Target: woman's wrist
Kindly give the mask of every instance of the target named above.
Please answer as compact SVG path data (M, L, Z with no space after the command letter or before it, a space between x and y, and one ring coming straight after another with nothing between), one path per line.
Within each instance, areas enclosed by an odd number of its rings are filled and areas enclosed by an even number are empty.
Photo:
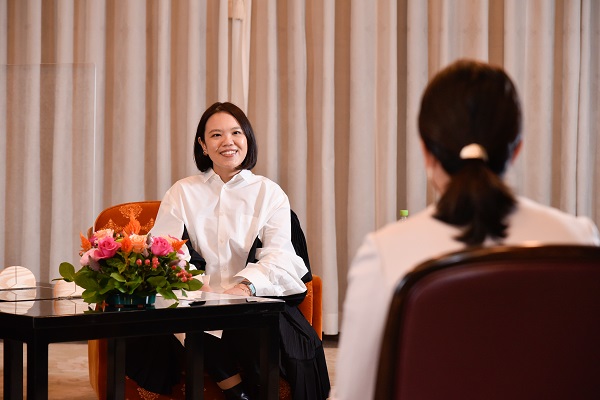
M255 287L252 282L246 279L244 279L240 284L246 287L247 290L248 288L249 294L249 295L253 296L256 295L256 291Z
M252 296L252 292L250 288L246 285L243 283L238 283L240 284L236 284L235 287L243 291L248 296Z

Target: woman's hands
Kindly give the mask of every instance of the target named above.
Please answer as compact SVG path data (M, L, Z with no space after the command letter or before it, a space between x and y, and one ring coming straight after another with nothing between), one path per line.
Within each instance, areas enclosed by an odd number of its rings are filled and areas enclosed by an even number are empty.
M203 285L200 291L211 292L213 291L211 287L209 286L210 280L210 275L207 275L205 274L200 276L203 283Z
M242 283L238 283L240 284L236 284L233 288L228 289L223 293L228 294L242 296L251 296L251 292L250 288L246 285Z
M201 288L200 290L206 292L211 292L213 291L211 287L207 284L204 284Z

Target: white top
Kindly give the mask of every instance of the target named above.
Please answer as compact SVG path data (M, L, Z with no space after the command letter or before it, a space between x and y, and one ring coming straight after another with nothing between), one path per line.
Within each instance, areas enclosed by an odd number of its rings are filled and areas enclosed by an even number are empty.
M388 310L395 287L402 277L420 263L448 252L463 250L466 245L453 239L460 231L456 228L432 218L435 207L431 206L425 210L410 217L405 221L393 223L376 232L367 235L353 261L348 274L348 286L343 309L343 321L341 327L333 399L342 400L369 400L374 396L380 346ZM600 245L599 233L592 221L587 218L572 216L555 209L538 204L528 199L518 198L517 208L509 217L507 235L502 244L509 245L530 244L573 244Z
M226 183L211 169L205 172L179 180L167 192L162 200L154 226L151 231L152 235L170 235L181 237L185 224L193 247L206 261L205 274L210 276L210 288L219 294L246 278L254 284L258 296L282 296L306 292L306 287L300 278L308 272L304 262L296 253L291 242L291 217L288 197L278 185L265 177L254 175L250 170L243 170ZM249 251L257 235L262 242L263 247L257 250L256 257L259 262L246 264ZM187 246L182 247L187 253Z

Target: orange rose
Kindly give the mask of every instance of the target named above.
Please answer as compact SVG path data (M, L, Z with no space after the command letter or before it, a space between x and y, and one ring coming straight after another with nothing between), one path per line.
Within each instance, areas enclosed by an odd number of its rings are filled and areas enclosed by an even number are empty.
M111 237L111 239L114 235L114 230L112 229L103 229L95 232L93 236L98 242L103 239L107 237Z
M147 247L147 239L146 235L141 235L133 234L128 237L131 241L132 246L132 250L134 253L141 254Z

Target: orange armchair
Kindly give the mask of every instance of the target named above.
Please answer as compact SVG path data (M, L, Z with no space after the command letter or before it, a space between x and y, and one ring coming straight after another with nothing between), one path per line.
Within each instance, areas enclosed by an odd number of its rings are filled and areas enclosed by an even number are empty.
M122 230L127 224L131 216L135 217L141 225L140 233L145 234L153 227L161 201L142 201L125 203L109 207L102 211L97 217L91 230L106 229ZM107 345L106 340L88 340L88 355L90 383L100 400L106 399L106 359ZM322 279L314 273L312 281L307 283L307 293L305 298L299 306L300 310L322 340ZM125 387L127 399L144 399L151 398L157 400L172 400L184 398L184 391L183 380L175 387L171 396L159 395L140 388L133 380L127 378ZM223 400L224 397L221 390L209 376L205 374L205 389L204 396L206 400ZM292 399L289 385L285 380L280 379L280 400Z

